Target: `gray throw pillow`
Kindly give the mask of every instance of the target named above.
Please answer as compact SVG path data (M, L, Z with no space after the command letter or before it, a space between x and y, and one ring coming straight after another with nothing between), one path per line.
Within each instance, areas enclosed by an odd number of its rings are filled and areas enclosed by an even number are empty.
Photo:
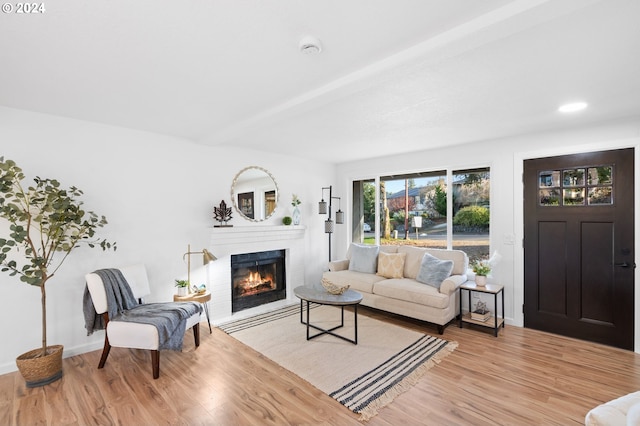
M441 283L450 276L454 265L453 261L449 260L441 260L427 253L425 253L421 262L421 266L417 276L416 280L420 282L434 287L439 290Z
M351 244L351 256L349 264L349 270L359 272L376 274L377 259L379 248L378 246L370 245L365 245Z

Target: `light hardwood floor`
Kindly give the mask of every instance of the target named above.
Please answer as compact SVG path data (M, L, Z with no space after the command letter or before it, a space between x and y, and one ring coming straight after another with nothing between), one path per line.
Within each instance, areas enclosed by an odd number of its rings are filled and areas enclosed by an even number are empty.
M143 351L113 348L104 370L97 370L100 350L64 359L64 379L44 387L28 390L18 372L0 376L0 425L70 424L77 425L157 425L161 424L212 425L360 424L357 416L317 389L217 329L211 335L204 323L201 327L201 346L195 351L190 331L186 336L184 352L163 351L161 357L161 374L159 380L152 380L149 354ZM459 347L424 376L419 383L398 398L367 423L372 426L407 425L521 425L532 424L559 425L582 424L587 410L603 402L640 389L640 354L521 328L507 326L496 339L488 329L452 324L445 329L444 339L458 341ZM434 326L362 308L359 313L436 335Z

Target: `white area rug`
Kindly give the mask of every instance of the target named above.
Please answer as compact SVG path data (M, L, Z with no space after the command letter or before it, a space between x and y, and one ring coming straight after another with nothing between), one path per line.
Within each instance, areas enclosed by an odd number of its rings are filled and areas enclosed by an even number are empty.
M300 322L300 305L294 305L271 312L223 324L219 328L299 376L338 401L354 412L361 414L361 420L367 420L377 414L378 410L391 402L398 395L407 390L432 367L457 347L457 342L451 342L358 314L358 344L354 345L330 335L323 335L311 340L306 341L306 326ZM310 312L311 323L326 329L340 324L340 307L322 306L312 304ZM333 331L350 339L354 337L353 320L354 316L352 310L345 310L345 326ZM311 328L311 336L319 332ZM306 309L303 316L306 322Z

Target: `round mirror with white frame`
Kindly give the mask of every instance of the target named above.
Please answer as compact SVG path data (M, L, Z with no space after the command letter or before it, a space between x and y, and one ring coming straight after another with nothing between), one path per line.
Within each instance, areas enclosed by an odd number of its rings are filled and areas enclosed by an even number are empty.
M270 172L263 168L256 166L250 166L241 170L235 177L232 183L231 190L231 196L234 207L240 216L250 221L258 222L263 221L271 217L275 211L279 197L279 193L277 184Z

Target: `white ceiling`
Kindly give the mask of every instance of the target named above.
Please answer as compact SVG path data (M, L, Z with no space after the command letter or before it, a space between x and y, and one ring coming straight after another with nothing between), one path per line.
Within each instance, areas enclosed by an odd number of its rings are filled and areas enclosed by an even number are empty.
M582 126L619 118L640 116L640 0L200 0L178 1L156 0L69 0L44 3L46 10L43 14L0 14L0 105L177 136L208 145L229 145L299 155L331 162L341 162L545 130ZM320 38L324 50L318 55L302 55L297 44L306 34ZM555 111L562 102L585 99L591 106L581 113L565 117Z

